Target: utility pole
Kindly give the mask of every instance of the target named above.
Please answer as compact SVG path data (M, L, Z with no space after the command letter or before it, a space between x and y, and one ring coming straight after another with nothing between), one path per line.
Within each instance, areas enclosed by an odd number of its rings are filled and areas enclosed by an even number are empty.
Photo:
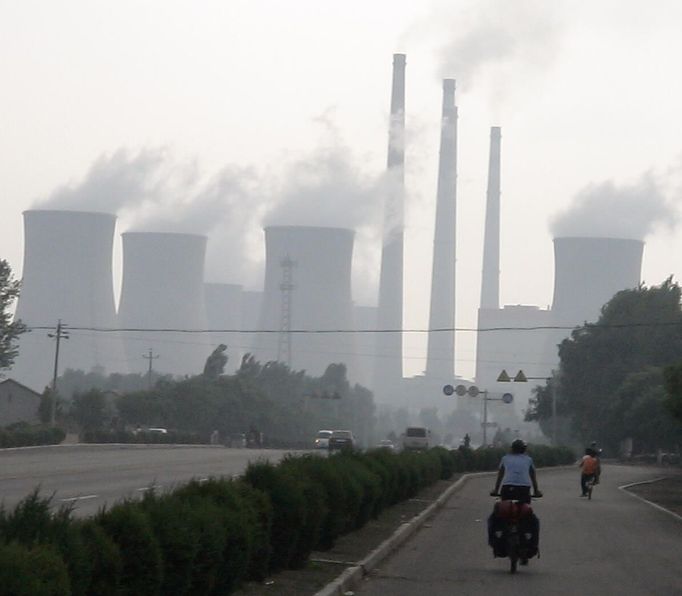
M56 342L54 364L51 401L50 408L50 424L53 428L56 423L56 412L57 390L58 364L60 345L60 340L69 338L68 332L63 330L66 325L63 325L61 319L58 319L58 321L55 333L49 333L47 337L55 338Z
M148 389L151 390L152 388L152 361L159 358L159 355L153 355L153 350L150 348L147 355L141 355L144 359L148 360Z

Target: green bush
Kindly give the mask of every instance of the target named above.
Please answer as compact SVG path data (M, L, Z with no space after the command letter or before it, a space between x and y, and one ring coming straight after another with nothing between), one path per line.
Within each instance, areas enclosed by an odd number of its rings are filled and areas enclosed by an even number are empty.
M122 560L119 548L106 533L102 527L90 519L83 522L79 522L83 539L91 564L91 571L90 584L86 593L90 596L118 596L122 570Z
M149 518L142 509L139 503L128 501L113 506L110 510L101 511L96 517L97 522L119 548L122 560L121 579L121 594L136 596L142 594L153 596L159 594L162 581L162 562L161 553L158 541L152 529Z
M275 466L268 462L259 462L248 466L243 476L244 481L257 489L261 490L269 496L273 507L273 519L271 533L272 554L271 559L271 570L286 569L297 550L298 544L306 517L306 501L301 484L292 473Z
M28 547L44 544L49 544L57 550L68 568L72 593L76 596L85 595L90 582L91 564L83 539L77 526L72 522L70 509L62 508L55 513L51 511L52 497L41 497L36 489L21 501L12 512L8 513L3 510L0 513L0 536L3 542L16 542Z
M0 589L2 594L14 596L70 596L71 591L67 567L54 546L46 544L40 544L30 547L14 543L0 545Z
M258 581L263 581L268 573L272 548L270 544L270 537L272 526L273 511L271 501L264 492L242 482L237 482L236 487L242 500L252 533L252 546L251 555L248 566L246 579Z
M212 594L218 585L220 572L224 562L224 554L226 550L226 537L223 527L215 522L221 517L221 508L208 499L196 499L191 501L190 514L191 525L197 531L198 539L198 546L191 577L189 594Z
M30 425L26 423L16 423L16 424L0 429L0 448L59 444L63 441L66 435L65 431L60 428L41 425Z
M192 569L199 546L198 530L191 522L191 506L186 502L173 496L166 495L160 497L150 491L145 494L142 503L142 507L149 519L152 528L160 547L163 564L163 582L161 588L161 594L174 594L178 596L189 593L192 574Z
M445 480L449 480L455 472L455 457L452 452L443 447L435 447L432 451L438 458L440 462L440 467L441 471L440 475L440 479Z

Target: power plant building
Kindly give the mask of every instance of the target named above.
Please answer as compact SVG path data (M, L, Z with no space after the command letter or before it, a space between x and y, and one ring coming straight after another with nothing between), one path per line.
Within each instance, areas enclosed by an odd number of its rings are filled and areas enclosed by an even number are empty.
M62 210L29 210L24 212L24 256L22 286L15 316L34 330L22 335L19 342L20 353L12 370L12 376L21 382L39 391L52 380L55 355L55 341L47 336L50 327L53 332L60 318L70 336L60 342L59 371L71 368L89 372L94 369L104 372L128 372L120 336L114 330L117 326L112 273L112 252L116 218L113 214Z
M345 363L352 378L355 365L355 346L353 308L351 293L351 267L355 231L342 228L301 226L270 226L265 228L266 260L264 289L259 328L256 355L261 362L278 360L314 376L322 375L330 363Z
M147 232L128 232L122 234L123 256L123 275L119 313L120 325L124 328L123 339L131 370L141 372L146 370L147 363L142 356L150 349L159 356L154 369L175 375L194 375L202 372L206 359L215 347L205 332L208 328L204 295L204 264L206 245L206 236L191 234Z

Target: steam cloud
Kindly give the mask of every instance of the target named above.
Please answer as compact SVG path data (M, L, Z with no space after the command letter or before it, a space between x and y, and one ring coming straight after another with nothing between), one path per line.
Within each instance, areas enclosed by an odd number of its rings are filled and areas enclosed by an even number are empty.
M460 89L465 91L471 88L484 71L492 70L497 95L503 93L499 86L508 83L509 71L523 69L525 75L544 72L554 60L558 52L561 35L561 27L557 4L546 0L474 0L465 8L452 9L449 3L439 4L433 14L426 22L416 25L407 35L414 35L428 39L448 39L436 48L439 78L456 77Z
M663 223L672 226L676 223L678 217L675 208L666 197L661 185L652 174L646 174L634 184L627 186L617 186L612 180L590 185L577 193L570 208L556 217L550 226L554 237L595 237L643 239L654 230L657 225Z
M333 126L326 122L326 130L318 147L309 154L285 165L279 174L264 174L266 170L228 165L208 180L201 175L196 163L180 163L164 148L145 149L136 153L122 149L110 155L102 155L92 165L80 183L72 183L56 189L47 198L37 203L37 208L95 211L117 213L134 231L179 232L209 235L207 253L207 275L213 281L227 281L253 287L261 283L264 256L263 225L304 225L354 228L357 232L354 269L356 296L364 302L372 301L379 256L377 241L380 235L380 215L387 184L384 176L374 176L364 172L348 147L343 144Z

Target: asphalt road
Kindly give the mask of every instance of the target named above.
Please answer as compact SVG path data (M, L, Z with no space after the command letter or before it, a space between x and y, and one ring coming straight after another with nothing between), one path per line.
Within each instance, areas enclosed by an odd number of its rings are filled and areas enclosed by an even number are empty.
M248 462L263 458L276 461L288 452L277 450L232 449L214 446L106 445L71 445L63 446L0 450L0 499L7 508L11 508L39 485L41 494L49 495L54 493L54 504L71 503L77 516L95 513L104 503L112 503L124 497L139 496L152 485L162 488L168 488L191 479L241 474Z
M439 595L568 596L651 595L669 596L682 594L682 522L619 490L617 486L661 476L650 469L605 465L602 483L596 487L591 501L581 498L577 470L539 471L539 482L545 498L534 502L534 508L541 521L540 559L533 559L515 575L510 575L508 559L494 559L486 542L485 522L494 502L488 494L493 484L493 477L472 479L450 499L446 506L397 552L372 573L354 593L366 596Z

